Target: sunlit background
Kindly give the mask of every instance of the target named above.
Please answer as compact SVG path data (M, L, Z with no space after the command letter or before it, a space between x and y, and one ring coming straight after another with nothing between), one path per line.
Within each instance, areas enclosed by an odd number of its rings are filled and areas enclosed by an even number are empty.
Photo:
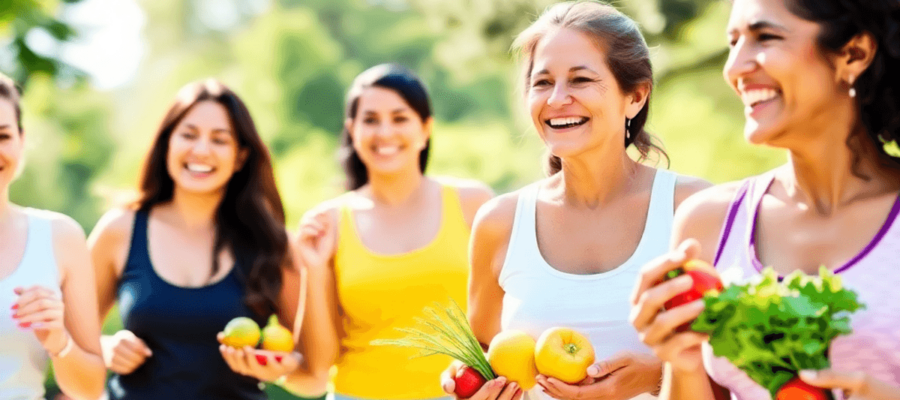
M518 84L519 69L509 49L513 38L553 1L541 0L0 0L0 69L24 86L23 108L28 150L25 172L12 187L11 198L17 204L60 211L73 217L89 232L105 210L132 199L139 169L150 141L178 89L187 82L211 76L223 81L243 97L274 157L279 186L292 228L306 209L341 192L342 177L334 156L341 125L345 90L355 75L370 66L387 61L403 63L421 75L433 95L436 123L429 173L481 179L500 192L510 191L541 177L541 147L525 115ZM785 159L779 152L748 146L742 138L742 105L723 81L721 71L727 53L724 29L731 3L720 0L621 0L614 4L639 22L652 49L656 79L649 129L664 142L673 170L719 182L738 179L769 169ZM106 329L114 329L118 321L112 320Z

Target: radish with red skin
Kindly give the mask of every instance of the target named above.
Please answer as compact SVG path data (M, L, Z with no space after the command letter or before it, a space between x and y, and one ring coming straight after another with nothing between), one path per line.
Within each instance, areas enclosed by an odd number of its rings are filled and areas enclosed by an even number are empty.
M460 398L470 398L486 383L486 379L479 374L476 370L468 366L464 366L458 370L456 375L454 378L455 388L454 393Z
M803 381L798 377L794 377L779 389L777 395L776 400L834 400L834 398L829 390L811 385Z

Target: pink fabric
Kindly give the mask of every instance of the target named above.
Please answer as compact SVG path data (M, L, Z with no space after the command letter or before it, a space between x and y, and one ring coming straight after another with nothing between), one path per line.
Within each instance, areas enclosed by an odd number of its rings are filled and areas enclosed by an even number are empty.
M867 308L854 313L851 318L852 335L837 337L831 346L830 355L833 370L862 371L878 379L900 387L900 301L897 296L900 284L900 223L894 223L900 210L900 197L898 197L881 230L859 254L844 265L834 270L841 276L844 286L856 291ZM756 256L754 236L758 206L773 180L772 173L748 179L736 195L721 234L715 265L718 270L735 267L740 268L745 278L758 274L762 265ZM767 390L753 381L724 358L715 357L710 346L704 343L703 356L707 372L717 383L731 391L733 400L759 400L772 399Z

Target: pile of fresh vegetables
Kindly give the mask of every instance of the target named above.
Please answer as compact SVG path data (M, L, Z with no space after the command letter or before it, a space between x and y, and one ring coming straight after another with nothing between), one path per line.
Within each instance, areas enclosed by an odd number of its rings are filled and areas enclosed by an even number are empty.
M810 277L798 271L791 274L779 282L777 275L771 268L766 268L758 278L744 284L732 284L720 292L710 291L704 295L705 309L691 326L692 330L709 334L709 342L716 356L726 358L756 382L769 390L773 398L784 398L785 390L796 390L801 383L797 377L800 370L819 370L829 368L828 349L834 337L851 333L849 314L865 306L858 301L856 293L842 287L840 278L822 266L817 277Z

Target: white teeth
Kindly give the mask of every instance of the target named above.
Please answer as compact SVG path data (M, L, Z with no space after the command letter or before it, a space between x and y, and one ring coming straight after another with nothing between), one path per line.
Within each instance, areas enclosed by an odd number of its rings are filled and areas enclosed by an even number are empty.
M567 117L565 118L553 118L548 121L549 125L554 128L564 127L572 125L577 125L585 122L588 118L580 117Z
M393 155L399 153L400 149L399 146L381 146L376 148L376 153L380 155Z
M186 165L188 170L192 172L203 173L207 173L212 171L213 167L208 165L187 163L189 164Z
M742 100L745 105L751 107L761 102L767 101L773 99L778 95L777 91L770 89L755 89L742 92Z

